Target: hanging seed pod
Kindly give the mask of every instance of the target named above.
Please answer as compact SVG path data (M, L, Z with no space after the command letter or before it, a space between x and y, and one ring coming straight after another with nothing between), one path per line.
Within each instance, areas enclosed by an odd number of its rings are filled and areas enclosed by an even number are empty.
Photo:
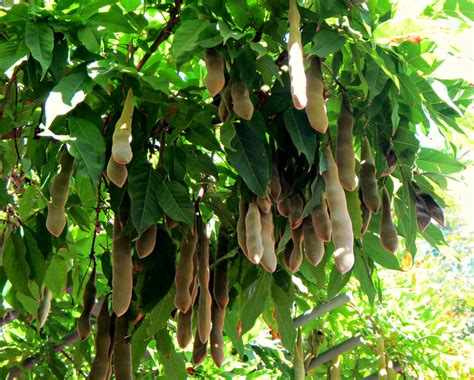
M175 275L176 292L175 294L174 303L177 309L184 313L188 310L192 303L190 288L194 278L194 256L197 248L198 240L198 236L195 229L191 227L183 238L181 245L179 260Z
M60 172L54 178L50 189L51 201L48 205L48 211L46 223L46 227L51 234L56 237L60 236L66 224L65 207L68 197L70 180L74 170L74 158L70 155L66 149L63 149L59 157L61 168Z
M367 137L364 137L362 144L361 153L360 182L363 202L372 213L377 213L381 203L377 184L375 164L371 154L371 149L369 141Z
M306 217L303 221L302 226L304 246L304 250L306 258L312 265L316 267L321 261L324 255L324 244L321 240L317 238L314 226L311 217Z
M43 290L38 310L38 313L37 317L40 329L42 327L43 327L48 317L50 311L52 294L50 290L45 286Z
M391 210L390 198L385 187L383 190L382 203L382 213L380 223L380 232L379 232L382 245L383 245L386 250L392 253L396 252L398 245L398 234L392 219Z
M372 213L366 206L362 199L362 194L360 190L359 193L359 197L361 201L360 204L361 204L362 224L361 230L361 234L364 235L367 230L369 226L372 214Z
M357 185L355 170L355 156L353 142L353 128L354 122L349 102L344 94L342 101L339 117L337 123L336 159L339 180L343 188L349 191L353 191Z
M239 80L231 84L231 94L233 106L233 109L236 115L245 120L251 120L254 111L254 107L251 101L249 96L249 92L247 86L241 81Z
M277 258L275 252L274 229L273 218L273 214L270 212L266 213L261 213L261 231L263 250L263 254L260 263L268 272L274 272L276 268L277 264Z
M270 188L270 194L274 199L278 201L280 197L282 192L282 188L277 164L274 162L272 165L272 170Z
M285 197L284 198L280 197L279 201L277 203L277 210L279 214L286 218L288 218L290 214L291 210L291 203L289 198Z
M132 295L133 282L132 271L133 269L131 253L131 239L129 235L122 235L122 227L117 214L114 221L113 230L112 255L112 303L113 309L117 316L122 316L127 311L131 301Z
M221 367L224 360L224 345L223 332L225 316L225 309L219 307L217 303L213 303L212 308L212 328L210 338L210 348L211 356L213 360L217 367Z
M311 65L307 72L307 104L305 110L312 128L319 132L324 134L326 132L328 125L327 111L323 94L324 89L322 76L320 59L317 57L311 57Z
M262 213L268 213L271 211L272 207L272 203L269 197L267 196L263 196L265 197L258 197L257 200L257 204L259 208Z
M307 105L306 84L306 78L303 60L303 49L300 28L300 15L297 7L296 0L289 0L289 7L288 15L289 27L288 51L289 65L289 70L291 86L291 92L293 103L296 109L301 110Z
M288 216L291 226L292 229L295 229L302 225L301 224L303 219L302 215L303 215L304 202L302 198L299 194L296 194L291 197L290 196L289 203L290 206L289 211L289 216Z
M176 335L178 344L180 348L184 349L188 346L192 339L192 330L193 308L191 304L191 307L184 313L180 311L178 313L177 331Z
M311 216L316 234L319 239L324 242L328 242L331 241L332 230L331 225L331 221L329 215L327 206L326 201L322 195L320 204L313 210Z
M293 358L293 364L294 374L295 380L304 380L305 378L304 356L303 349L303 344L301 332L301 329L298 329L296 342L295 343Z
M247 249L246 240L246 228L245 221L248 210L248 204L244 201L242 197L240 197L239 202L239 214L237 224L237 237L238 243L241 249L245 256L249 257Z
M198 274L198 281L200 290L197 327L199 338L203 343L207 341L210 335L211 327L211 305L212 301L209 289L210 272L209 267L209 241L206 234L202 217L199 216L197 221L198 241L198 257L199 261Z
M213 289L213 294L214 300L221 309L225 309L229 301L228 288L228 279L227 275L228 269L228 260L224 261L221 261L216 265L214 270ZM229 249L229 238L228 233L225 228L221 225L219 228L217 240L217 249L216 260L220 260L228 253Z
M90 335L91 331L90 315L94 306L96 298L96 287L95 283L96 277L96 265L94 260L93 267L89 278L85 286L83 296L83 309L77 323L77 329L80 339L84 340Z
M245 220L246 240L246 244L249 260L255 264L259 264L263 254L263 246L261 232L261 219L259 210L256 202L249 203L249 208Z
M128 172L127 168L125 164L119 164L114 160L112 156L110 156L107 166L106 172L108 180L117 186L117 187L122 188L125 183L128 176Z
M331 366L330 371L330 380L341 380L340 366L340 362L339 355L334 361Z
M216 49L209 48L205 50L205 63L207 70L206 83L206 87L213 98L216 95L221 91L225 84L225 78L224 73L225 63L223 58Z
M192 361L195 366L198 366L203 363L206 358L207 354L207 340L203 343L199 337L198 331L196 329L196 333L194 339L192 354Z
M301 226L296 229L292 230L292 238L291 251L288 255L285 249L285 253L289 257L285 257L285 264L293 273L297 272L302 263L303 257L302 245L303 239L302 228Z
M338 170L331 151L329 145L325 151L328 167L323 174L325 182L327 199L331 217L332 238L334 243L334 258L336 267L341 274L347 273L353 267L355 259L353 249L353 237L352 224L348 210L344 191L338 179Z
M91 370L88 377L91 380L101 380L108 379L107 375L110 365L109 351L111 347L111 339L110 334L111 322L108 307L108 294L102 303L96 324L97 330L95 340L95 355L91 366Z
M154 224L143 232L139 238L137 239L136 246L137 253L140 259L142 259L146 257L152 253L156 242L157 226L158 225Z
M115 162L119 164L129 164L133 156L130 144L132 140L132 122L134 107L134 99L133 90L130 88L127 95L121 115L115 126L112 141L112 156Z
M114 372L116 380L133 380L132 369L131 345L128 336L128 330L129 322L124 315L116 319L115 323L114 346Z

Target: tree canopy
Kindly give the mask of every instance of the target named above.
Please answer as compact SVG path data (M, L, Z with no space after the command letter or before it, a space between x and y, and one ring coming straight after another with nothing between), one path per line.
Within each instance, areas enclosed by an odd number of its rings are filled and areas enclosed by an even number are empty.
M100 350L96 342L101 323L112 324L115 377L124 379L120 359L131 353L131 367L136 378L180 378L230 373L254 378L266 374L297 378L304 356L323 363L307 371L317 378L329 371L337 377L339 359L317 354L351 341L345 324L358 320L345 309L330 317L324 314L297 330L294 318L324 302L331 303L354 277L365 303L382 301L385 290L378 276L378 269L407 270L415 260L420 241L425 240L439 252L456 257L443 236L446 179L466 167L454 142L473 131L468 110L473 96L469 69L454 71L463 63L462 44L472 23L472 6L466 1L293 1L220 1L84 0L33 1L0 5L0 289L0 311L6 312L4 323L15 315L25 327L20 333L9 331L0 351L1 375L8 376L71 378L87 375ZM361 360L345 361L342 370L359 378L377 371L377 358L397 357L397 350L383 345L383 332L373 323L360 332L369 348L361 354ZM442 150L427 146L423 137L437 135L443 144ZM267 345L252 343L258 330L266 332ZM205 361L206 343L215 362ZM322 329L326 317L333 321ZM99 319L110 311L112 318Z

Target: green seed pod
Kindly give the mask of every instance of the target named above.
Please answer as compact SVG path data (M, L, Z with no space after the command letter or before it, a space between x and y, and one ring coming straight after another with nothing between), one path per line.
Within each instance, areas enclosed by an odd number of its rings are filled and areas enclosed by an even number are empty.
M122 316L127 311L131 301L133 284L133 267L131 253L131 240L129 234L122 236L122 230L118 216L116 215L113 228L112 257L112 303L113 309L117 316Z
M225 63L223 58L216 49L209 48L205 50L205 63L207 70L206 83L206 87L213 98L216 95L221 91L225 84L225 78L224 73Z
M129 323L125 316L121 316L116 319L115 323L114 346L114 372L116 380L133 380L132 370L131 349L131 345L128 336L128 329Z
M111 339L110 334L111 322L108 310L108 294L102 304L96 323L97 329L95 340L95 355L91 366L91 370L87 379L94 380L103 380L108 379L107 375L110 365L109 351L111 347Z
M89 278L85 286L83 296L83 309L78 321L77 325L77 329L80 339L84 340L90 335L91 331L90 315L94 306L96 297L96 288L95 284L96 274L96 266L95 261Z
M377 338L377 344L376 348L377 352L378 376L379 379L387 380L388 377L387 374L385 357L385 353L384 342L383 337L379 336Z
M340 365L339 355L334 361L331 366L330 371L330 380L341 380Z
M316 235L314 226L311 217L306 217L303 221L302 226L304 245L304 249L305 255L307 259L313 266L317 266L321 261L324 255L324 244Z
M327 199L331 217L332 237L334 244L334 258L336 267L341 274L347 273L353 267L355 260L353 249L353 237L352 224L348 210L344 191L338 179L338 170L329 145L326 149L326 156L328 168L323 174L325 182Z
M391 209L390 198L385 187L383 190L382 203L382 213L380 223L380 231L379 231L381 242L385 249L393 254L398 248L398 234L392 219L391 213Z
M311 65L306 75L307 79L307 104L305 109L311 126L317 131L324 134L326 132L328 125L328 121L325 101L323 95L324 88L323 83L320 60L319 58L315 56L311 58Z
M198 275L198 280L200 289L197 327L199 338L204 344L209 338L211 330L211 307L212 301L211 294L209 290L210 271L209 268L209 240L206 234L204 224L201 216L199 216L197 221L198 241L198 256L199 260Z
M256 202L249 203L249 208L245 219L246 241L246 246L249 260L255 264L259 264L263 254L263 246L261 232L261 219L259 210Z
M353 144L353 126L354 122L349 103L346 97L343 96L340 113L337 123L336 160L339 180L343 188L349 191L353 191L357 185L355 170L355 156Z
M301 329L298 329L296 342L295 343L293 358L293 365L295 380L304 380L305 378L304 356L303 349L303 344L301 332Z
M377 185L376 172L375 164L371 154L371 149L369 141L367 137L365 137L362 143L361 154L360 177L360 183L362 194L362 199L367 208L373 213L377 213L381 203Z
M38 310L38 314L37 317L40 329L42 327L43 327L48 317L50 311L52 294L50 290L46 287L44 287Z
M239 80L231 84L231 94L233 106L233 109L236 115L243 119L247 120L251 120L253 115L254 107L251 101L249 96L249 92L247 86L241 81Z
M239 202L239 214L237 224L237 237L238 243L243 253L248 257L248 253L246 243L246 232L245 221L248 210L248 204L244 201L242 197L240 197Z
M174 301L176 308L184 313L190 308L192 301L190 290L194 276L194 256L197 248L198 238L197 231L192 227L183 238L181 246L179 262L176 271L175 277L176 291Z
M266 213L261 213L261 233L263 249L263 254L260 263L267 271L271 273L274 272L277 266L277 258L275 252L274 228L273 219L273 214L270 212Z

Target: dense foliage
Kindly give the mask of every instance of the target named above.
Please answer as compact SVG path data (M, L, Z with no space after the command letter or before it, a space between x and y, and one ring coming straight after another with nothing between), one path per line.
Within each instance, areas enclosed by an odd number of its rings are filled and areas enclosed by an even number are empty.
M447 177L465 168L453 139L471 127L464 115L473 96L467 72L451 74L444 64L459 54L455 41L473 23L468 2L447 0L414 2L393 4L389 0L300 2L298 6L306 68L315 61L322 73L328 129L324 134L313 129L305 111L294 108L288 69L288 1L219 1L61 0L23 2L0 10L0 206L0 264L1 312L18 311L19 319L0 345L0 376L23 373L24 377L67 378L89 373L95 350L93 336L68 346L57 346L74 331L83 307L83 296L92 268L96 269L96 297L100 303L115 288L126 287L125 268L112 267L112 248L132 246L133 278L132 302L122 320L128 320L134 372L137 378L184 378L188 375L293 376L292 358L297 334L292 318L326 300L336 297L355 277L362 295L356 307L345 307L315 320L303 328L305 352L315 348L308 339L319 330L325 338L318 350L327 350L359 331L368 342L353 355L341 359L344 376L365 376L377 371L375 336L386 334L386 353L398 361L408 376L417 376L415 345L394 343L394 331L379 328L386 315L373 308L389 292L377 276L380 267L398 271L411 267L422 238L440 252L448 251L442 230ZM337 156L341 104L353 119L354 167L360 181L363 141L369 141L377 178L377 194L387 193L384 211L372 215L367 231L362 230L369 213L358 188L343 192L354 242L355 265L343 270L333 262L334 242L324 243L324 256L315 268L306 258L298 266L289 258L297 245L294 232L327 197L332 218L336 214L328 184L329 150ZM228 266L229 301L224 322L225 360L220 370L209 359L201 366L191 367L191 347L181 351L176 346L175 272L180 250L189 230L203 230L196 243L202 251L206 233L210 240L209 261L212 274L224 263ZM257 198L272 213L278 266L272 274L249 261L240 248L236 231L243 204L251 208ZM212 97L206 87L208 49L224 59L226 89ZM393 217L398 239L393 254L379 236L381 219ZM151 230L156 243L150 255L135 252L138 239ZM442 151L420 145L420 136L436 132L446 143ZM282 203L297 198L302 201L299 213L284 215ZM210 300L203 296L203 277L199 274L200 293L195 311ZM327 373L329 366L321 366L309 373L318 378ZM377 314L371 323L360 324L369 313ZM281 182L281 196L273 191L277 177ZM120 180L110 181L113 164ZM441 364L439 376L453 375ZM119 137L115 125L126 125ZM408 358L405 346L413 350Z

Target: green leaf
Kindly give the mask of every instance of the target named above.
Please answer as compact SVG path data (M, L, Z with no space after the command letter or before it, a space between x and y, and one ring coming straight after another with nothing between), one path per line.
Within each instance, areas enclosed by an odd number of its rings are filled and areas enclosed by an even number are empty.
M155 337L158 354L160 358L160 364L162 364L164 369L164 377L168 379L184 380L188 378L186 370L186 366L182 354L178 354L175 350L174 345L168 332L166 329L161 329Z
M90 24L94 25L98 25L104 27L107 32L111 32L132 33L135 31L119 7L113 4L107 12L99 13L95 15L89 19Z
M196 43L198 42L200 33L206 29L209 24L208 20L193 19L195 20L186 20L182 22L176 31L174 37L173 42L171 47L174 59L178 60L185 54L191 51L196 47Z
M28 49L27 49L23 40L18 41L14 39L10 39L12 40L0 41L0 71L4 72L8 69L15 63L23 57L25 57L28 53Z
M314 159L317 148L317 136L316 132L309 123L305 111L299 111L292 107L285 110L284 116L285 124L293 143L300 153L302 153L306 156L308 163L312 163Z
M330 273L328 286L327 295L328 299L334 298L344 287L350 279L352 271L344 274L340 274L336 267L334 265Z
M364 235L362 251L375 262L379 264L388 269L397 270L401 270L399 263L396 256L392 254L385 250L380 241L379 237L369 231L367 231Z
M45 275L44 281L48 288L55 294L61 294L62 291L66 284L67 277L68 273L68 265L65 259L60 254L55 254L50 262Z
M379 65L371 59L367 59L366 64L366 68L365 77L368 85L369 91L369 101L372 101L375 97L381 93L388 79L388 77Z
M11 233L5 245L3 257L3 268L8 279L15 289L29 296L31 295L28 284L30 273L30 268L26 260L26 248L18 231Z
M133 166L129 174L128 185L128 190L131 201L131 215L133 224L139 235L144 231L157 222L162 215L158 200L157 189L160 185L161 179L158 173L149 165L144 163Z
M85 26L78 31L78 38L81 43L86 47L86 49L95 54L100 49L100 45L101 39L96 29L88 25Z
M135 372L142 360L142 358L146 351L147 347L151 340L147 330L148 324L144 321L138 328L134 330L132 337L131 345L132 351L132 367Z
M334 53L340 50L343 46L345 42L345 38L341 35L335 31L331 29L322 28L319 32L316 33L314 39L313 37L314 46L311 51L310 55L316 55L320 57L326 57L330 54Z
M265 144L262 135L253 121L249 123L242 123L235 126L236 135L232 141L232 150L226 150L231 164L243 178L250 190L259 196L264 196L266 193L270 176L269 166L267 154L265 148Z
M354 275L359 282L362 290L368 297L370 303L373 303L376 294L376 290L372 280L369 267L366 259L360 249L356 247L356 258L353 271Z
M105 152L106 148L104 139L101 133L95 124L85 119L70 117L69 122L70 135L75 139L70 141L71 148L69 151L72 156L76 158L76 167L79 174L89 178L93 187L96 188L99 178L102 174L105 162Z
M256 320L260 315L262 313L265 306L265 300L269 292L272 278L270 274L266 272L262 272L256 282L250 287L249 293L244 302L244 305L240 312L240 318L242 329L242 334L250 330L253 326Z
M52 30L45 22L27 22L25 28L25 42L34 59L39 62L42 68L42 76L45 75L52 62L52 54L54 46L54 35Z
M201 146L206 149L210 151L220 151L221 149L220 145L216 138L214 133L210 129L200 125L194 125L186 130L186 138L191 142L197 146Z
M57 116L65 115L81 103L92 90L94 83L85 72L77 72L62 78L60 82L52 89L45 103L45 124L46 128L49 128Z
M239 40L245 36L246 35L235 30L230 28L227 23L220 21L218 23L220 33L223 38L223 43L226 44L227 40L231 38L235 40Z
M157 197L159 205L167 215L176 221L181 221L190 226L192 226L194 222L194 207L189 198L189 195L185 187L179 183L174 181L162 181L156 189Z
M171 312L175 309L174 302L174 291L170 292L157 303L150 312L149 319L150 322L147 328L147 335L152 336L159 330L164 327L166 323L170 316Z
M449 174L457 172L464 169L466 167L455 158L453 158L441 151L429 148L421 148L417 158L416 163L417 167L423 171L430 172L434 172L444 174Z
M291 309L293 305L293 294L288 294L273 281L271 288L271 293L274 304L275 302L276 318L281 339L282 345L291 353L293 352L296 335L296 331L293 320L291 316Z

